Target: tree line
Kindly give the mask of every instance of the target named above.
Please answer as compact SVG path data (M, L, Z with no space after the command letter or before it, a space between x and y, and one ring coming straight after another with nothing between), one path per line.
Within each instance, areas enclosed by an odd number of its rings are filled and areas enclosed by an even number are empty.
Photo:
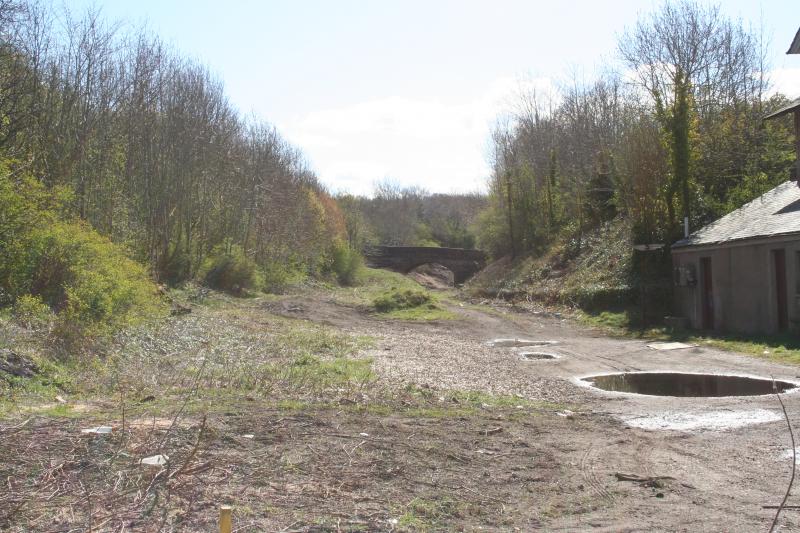
M109 22L93 9L80 16L33 0L0 0L0 155L16 173L26 171L47 187L67 186L74 192L69 207L75 215L149 266L157 280L175 282L192 277L212 251L239 249L262 267L293 265L312 271L324 269L331 260L333 246L344 241L344 219L336 203L309 168L301 152L284 140L272 125L240 113L228 100L222 83L201 63L188 59L146 30L132 30Z
M345 225L349 243L355 249L361 250L371 245L437 246L460 248L474 248L476 239L474 223L478 212L486 207L486 196L478 193L445 194L441 193L431 193L419 187L404 187L390 179L377 182L370 197L341 194L336 197L345 214Z
M558 239L580 243L580 235L601 223L621 216L630 222L634 243L670 243L682 236L684 218L693 230L750 200L787 179L793 161L791 125L787 121L762 121L762 116L787 102L783 95L770 95L763 36L724 16L719 8L684 0L666 3L641 19L619 38L617 68L590 82L573 81L552 94L530 91L518 96L516 108L493 131L489 208L482 213L476 227L479 245L497 255L539 253Z

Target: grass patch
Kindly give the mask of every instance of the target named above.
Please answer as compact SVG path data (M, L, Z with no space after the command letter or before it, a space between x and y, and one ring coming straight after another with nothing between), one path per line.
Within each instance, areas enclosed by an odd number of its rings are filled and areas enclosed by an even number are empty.
M770 335L754 335L728 334L712 332L680 331L670 331L663 327L643 329L639 327L635 311L605 311L595 314L583 313L579 315L579 320L585 324L600 328L611 334L647 339L691 343L764 358L780 362L800 365L800 338L790 334Z
M358 287L328 287L330 293L338 303L374 309L380 317L390 319L420 321L457 319L457 315L441 306L441 295L427 292L414 280L399 273L386 270L364 267L360 275Z
M383 316L403 320L447 320L457 318L454 313L440 306L436 297L428 292L417 288L413 289L399 289L393 288L374 298L371 306Z
M380 314L384 317L398 320L419 321L454 320L458 318L458 315L435 304L411 309L397 310Z
M398 526L419 531L427 531L439 528L442 522L454 517L458 517L462 516L467 505L446 497L442 498L430 499L418 497L412 500L406 505L403 513L398 519Z
M380 295L373 300L373 306L375 310L381 313L386 313L391 311L411 309L420 307L433 305L432 296L427 291L416 289L393 289Z
M375 345L375 338L365 335L355 336L325 327L306 323L301 325L292 324L288 330L278 334L275 339L276 346L280 347L281 351L290 350L295 353L306 354L339 358L351 355Z

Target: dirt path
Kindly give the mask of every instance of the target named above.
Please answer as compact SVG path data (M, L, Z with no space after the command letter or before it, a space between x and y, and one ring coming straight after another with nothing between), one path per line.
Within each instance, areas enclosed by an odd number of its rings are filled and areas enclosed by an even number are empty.
M780 502L790 475L789 438L776 397L702 398L650 397L598 391L582 385L576 378L596 373L631 370L710 371L798 379L799 369L704 347L667 351L653 351L642 341L610 338L555 316L511 313L489 307L451 304L459 319L425 323L383 319L322 290L293 296L244 301L223 297L150 330L132 331L123 336L114 352L123 376L142 389L121 408L116 396L87 402L91 408L65 417L29 414L0 422L0 529L12 531L213 531L219 503L233 504L237 531L348 531L767 531L775 511L761 508ZM555 341L538 349L559 356L551 360L524 360L517 349L486 344L497 337ZM353 362L348 357L370 359L379 380L366 386L338 380ZM140 458L162 452L170 457L167 468L143 468ZM785 511L780 531L800 530L797 511ZM800 411L800 392L783 396L794 423ZM105 423L116 428L110 435L91 437L80 430ZM206 379L185 406L177 391L189 390L202 373ZM303 368L324 372L315 383Z
M522 527L523 531L536 524L548 531L754 531L767 529L774 512L761 506L779 503L788 481L791 463L783 454L790 448L785 422L775 396L715 398L675 398L606 393L578 385L576 377L616 371L653 370L744 374L793 380L799 377L800 369L705 347L660 352L647 347L645 341L610 338L560 318L517 314L466 306L453 306L461 320L429 324L403 323L373 320L354 310L344 312L334 302L310 299L304 303L312 320L320 316L337 316L336 325L379 338L377 346L367 353L385 380L409 382L439 388L468 389L575 405L577 416L550 420L534 436L519 434L538 443L557 467L557 481L548 480L546 503L537 502L537 508L526 508L524 495L514 495L506 504L535 520ZM542 349L560 356L556 361L523 361L515 348L491 348L486 341L502 337L557 341ZM794 422L800 412L800 394L788 394L784 398ZM800 528L795 511L788 511L782 531ZM641 481L618 480L617 473L666 478ZM630 428L632 424L659 429ZM491 477L509 474L498 470Z

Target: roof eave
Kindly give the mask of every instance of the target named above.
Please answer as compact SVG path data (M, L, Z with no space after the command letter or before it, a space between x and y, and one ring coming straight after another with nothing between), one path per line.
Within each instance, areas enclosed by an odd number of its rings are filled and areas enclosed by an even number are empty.
M678 241L671 246L671 251L683 251L694 248L698 249L705 248L719 248L733 246L752 244L758 241L769 241L775 239L784 239L792 237L800 237L800 231L787 232L768 235L759 235L721 241L695 243L677 244L682 241Z
M793 41L787 53L788 54L800 54L800 29L799 29L795 36Z
M783 107L765 116L764 116L763 120L768 120L777 118L800 109L800 99L797 99Z

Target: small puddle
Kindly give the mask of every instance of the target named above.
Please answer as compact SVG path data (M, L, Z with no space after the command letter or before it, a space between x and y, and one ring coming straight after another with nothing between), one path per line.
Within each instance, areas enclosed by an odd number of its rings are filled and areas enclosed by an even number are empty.
M556 354L547 352L524 351L520 353L521 358L526 361L545 360L551 360L560 358L560 356Z
M525 347L548 346L557 344L557 341L549 340L538 340L499 338L487 342L487 345L491 347Z
M625 373L582 377L582 381L602 390L654 396L698 397L756 396L787 392L797 388L796 384L784 381L742 376L670 372L631 372Z

